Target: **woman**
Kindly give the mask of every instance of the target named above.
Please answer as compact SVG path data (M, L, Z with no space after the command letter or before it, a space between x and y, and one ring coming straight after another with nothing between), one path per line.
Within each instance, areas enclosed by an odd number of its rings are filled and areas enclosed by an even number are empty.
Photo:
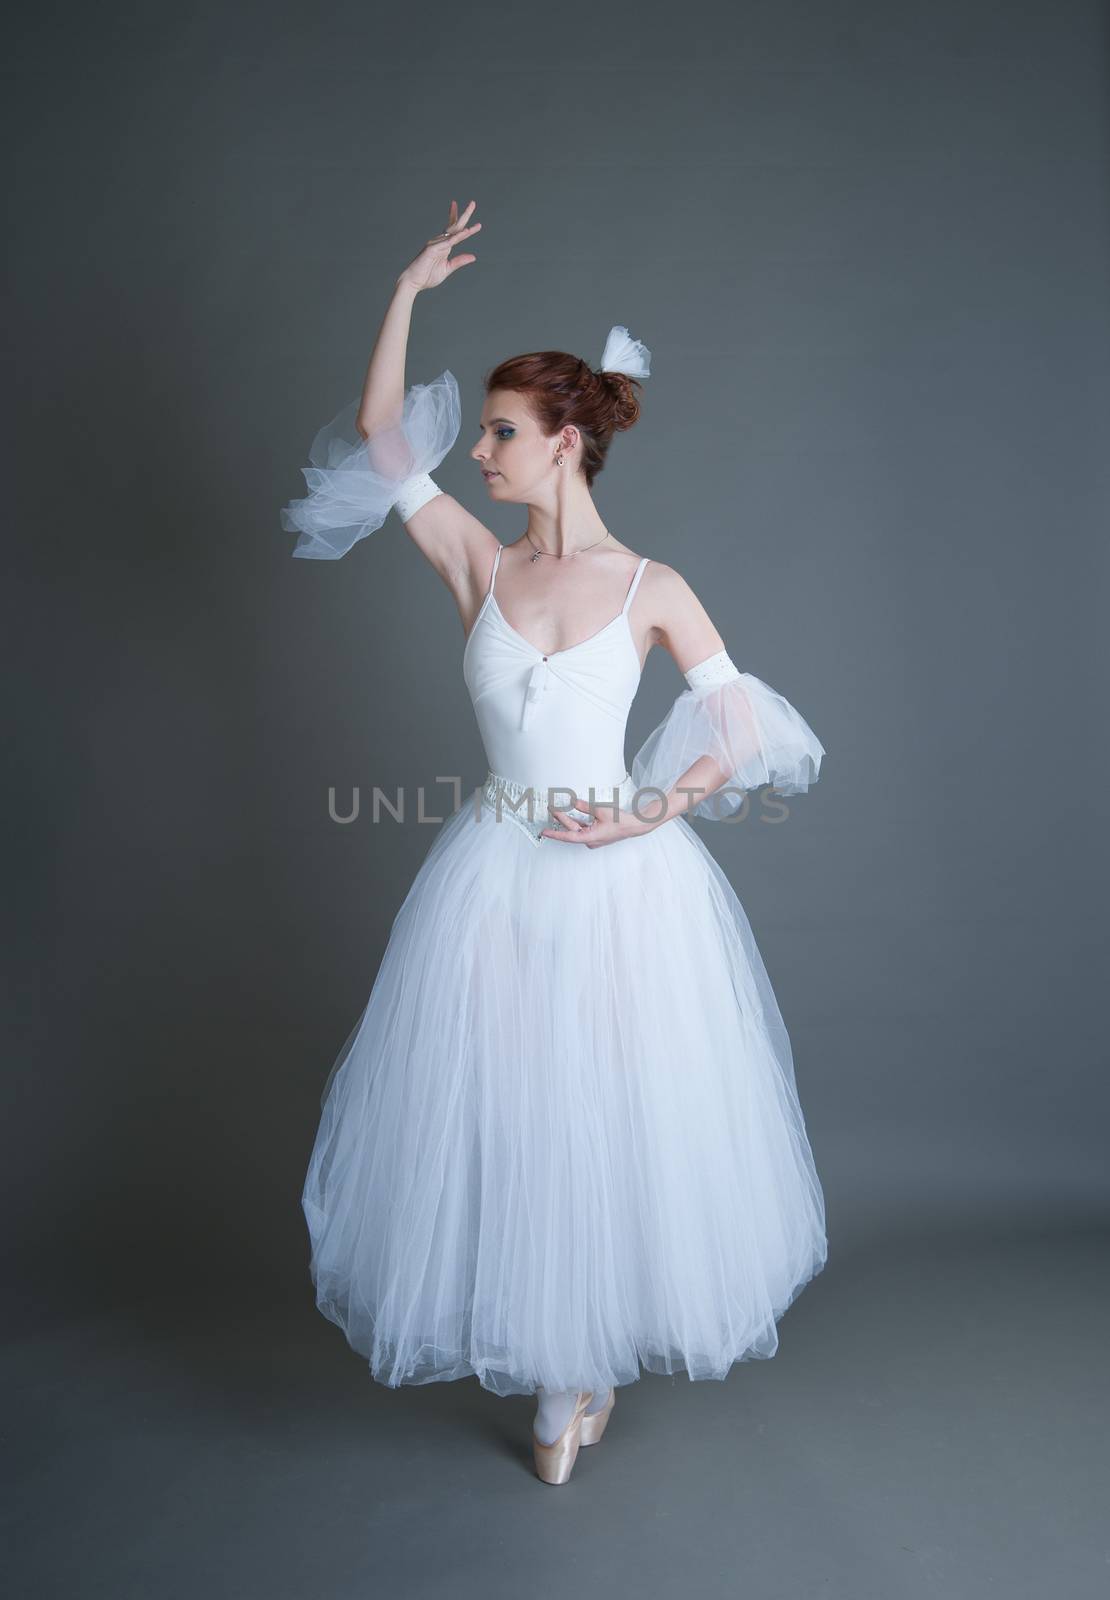
M507 546L429 477L460 431L459 391L451 373L404 392L405 349L414 299L477 258L449 252L479 229L472 203L399 274L359 399L315 439L306 498L284 508L282 525L301 534L294 555L336 559L397 509L409 535L454 595L465 634L463 666L490 769L480 791L441 825L397 915L372 993L328 1078L303 1196L318 1305L388 1386L476 1376L492 1392L537 1394L532 1453L542 1482L566 1483L580 1447L601 1439L619 1387L648 1370L722 1380L733 1362L776 1353L776 1321L826 1259L824 1204L796 1091L789 1041L746 916L725 875L684 816L733 816L753 789L801 794L817 778L823 748L797 711L760 680L736 669L702 604L673 567L638 555L606 529L590 494L614 434L636 422L648 351L615 327L598 370L558 351L506 360L489 375L473 457L490 500L527 507L525 533ZM669 650L689 685L625 769L624 728L647 654L656 643Z

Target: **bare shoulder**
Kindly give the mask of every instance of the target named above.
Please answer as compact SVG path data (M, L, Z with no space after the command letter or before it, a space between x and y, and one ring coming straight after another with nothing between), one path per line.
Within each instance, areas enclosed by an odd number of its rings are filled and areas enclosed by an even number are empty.
M722 638L703 603L682 574L670 564L652 559L646 568L640 588L644 613L655 641L669 651L682 673L726 647Z

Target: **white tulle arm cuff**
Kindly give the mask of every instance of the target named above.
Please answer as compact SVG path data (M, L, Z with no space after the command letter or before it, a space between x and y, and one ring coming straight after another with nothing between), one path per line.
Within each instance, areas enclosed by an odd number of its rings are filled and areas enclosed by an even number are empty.
M360 401L353 401L316 435L309 452L310 466L302 469L308 488L307 497L291 502L280 511L282 528L300 533L293 556L331 560L342 557L357 541L379 528L393 505L442 461L457 439L462 423L457 381L448 369L430 383L413 385L405 394L401 416L363 439L355 425Z
M746 793L770 784L781 795L802 794L817 780L824 748L803 718L783 697L751 673L739 673L723 651L685 674L696 681L678 696L667 715L642 744L629 769L636 789L656 788L667 794L696 763L708 757L723 776L718 784L712 775L690 780L711 791L689 809L692 814L717 820L739 811ZM639 802L647 808L651 796Z
M739 672L726 651L722 650L692 667L684 675L687 683L692 689L726 681L739 676Z
M430 500L443 492L427 473L412 477L402 485L395 499L394 508L402 521L407 521L418 510Z

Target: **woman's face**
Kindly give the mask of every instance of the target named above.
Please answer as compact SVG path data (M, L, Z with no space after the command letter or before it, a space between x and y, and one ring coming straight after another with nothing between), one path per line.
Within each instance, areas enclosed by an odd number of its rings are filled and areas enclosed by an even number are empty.
M481 469L490 496L499 500L523 502L543 494L554 474L574 473L577 441L577 431L570 425L553 436L545 436L522 395L514 390L494 389L486 395L480 418L480 438L470 453ZM564 466L555 466L555 456L561 452L564 456Z

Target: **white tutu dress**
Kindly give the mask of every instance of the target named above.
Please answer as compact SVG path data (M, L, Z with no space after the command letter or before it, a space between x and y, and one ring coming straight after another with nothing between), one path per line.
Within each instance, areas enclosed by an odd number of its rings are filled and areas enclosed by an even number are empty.
M670 711L626 767L623 737L642 672L628 614L648 558L641 559L619 615L578 645L545 655L507 623L496 600L497 550L485 599L463 649L463 669L489 766L485 782L440 827L398 911L370 997L329 1074L303 1192L317 1305L388 1386L475 1376L495 1394L604 1388L636 1381L643 1370L723 1380L733 1362L775 1355L778 1319L826 1260L824 1202L799 1103L788 1036L746 915L725 874L685 818L594 850L541 837L569 795L630 803L639 789L668 789L706 754L730 780L695 808L703 816L729 815L762 784L796 795L815 781L824 750L800 715L768 686L719 656L693 671ZM385 517L405 470L441 459L458 433L457 390L447 372L434 385L409 391L403 428L411 446L384 475L366 467L366 443L325 429L310 498L285 509L283 524L302 533L300 552L334 558ZM327 472L362 474L365 493L337 483ZM412 419L421 410L435 437L417 438ZM640 797L645 818L659 805L655 794Z

